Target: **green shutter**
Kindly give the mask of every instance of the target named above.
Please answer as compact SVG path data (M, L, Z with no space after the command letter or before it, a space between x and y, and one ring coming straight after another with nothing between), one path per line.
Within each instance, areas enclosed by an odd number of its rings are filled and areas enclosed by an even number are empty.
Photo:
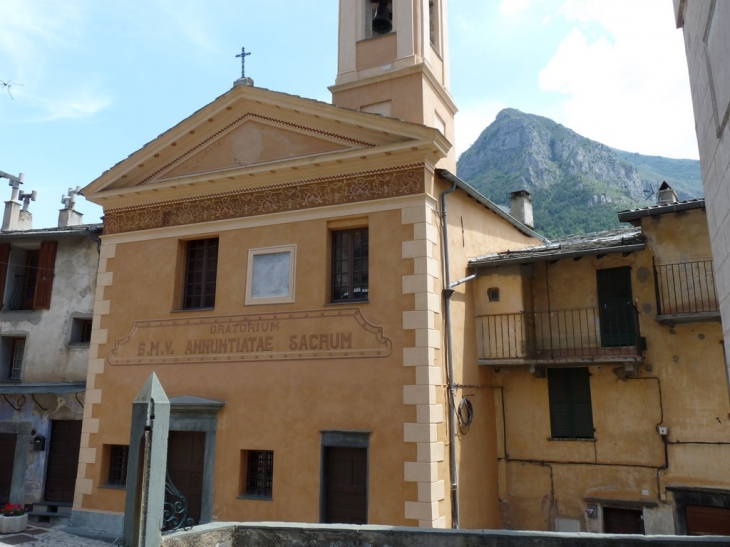
M587 368L563 368L561 369L548 369L548 390L550 410L551 438L593 438L592 408L590 390L590 376Z
M636 328L633 307L633 300L631 284L631 267L622 267L601 270L597 270L597 286L602 345L604 347L631 346L636 345Z

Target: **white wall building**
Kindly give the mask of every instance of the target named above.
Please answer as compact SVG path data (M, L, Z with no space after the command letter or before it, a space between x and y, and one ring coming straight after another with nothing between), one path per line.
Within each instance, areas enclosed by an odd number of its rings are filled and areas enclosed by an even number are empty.
M0 412L0 503L34 504L33 510L39 513L65 513L73 498L84 407L84 395L98 262L98 246L102 225L82 225L80 214L73 209L73 194L66 196L65 207L59 216L59 227L47 229L32 229L27 204L21 210L24 195L15 185L12 199L6 202L3 229L0 233Z

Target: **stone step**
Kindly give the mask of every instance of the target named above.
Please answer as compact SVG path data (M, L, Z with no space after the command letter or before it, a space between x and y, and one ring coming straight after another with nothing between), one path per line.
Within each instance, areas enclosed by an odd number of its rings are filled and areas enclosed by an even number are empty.
M29 517L42 517L65 518L71 518L71 513L47 511L38 511L34 510L28 513Z

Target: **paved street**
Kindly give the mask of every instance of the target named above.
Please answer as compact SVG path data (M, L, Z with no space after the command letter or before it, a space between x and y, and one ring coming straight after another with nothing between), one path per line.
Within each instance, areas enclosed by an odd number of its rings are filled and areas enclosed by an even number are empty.
M27 529L21 533L17 534L8 534L0 535L0 546L12 546L21 545L24 547L33 547L37 546L52 547L109 547L112 540L93 539L72 534L65 531L65 526L61 525L53 525L42 523L29 523Z

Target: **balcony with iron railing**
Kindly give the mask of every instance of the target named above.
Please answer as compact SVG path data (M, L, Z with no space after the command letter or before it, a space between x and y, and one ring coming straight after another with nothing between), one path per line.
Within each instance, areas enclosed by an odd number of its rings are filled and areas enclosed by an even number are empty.
M705 321L720 321L720 313L714 280L712 260L654 265L655 288L656 292L657 322L669 325Z
M632 304L575 309L511 313L477 316L478 357L480 365L497 366L515 365L546 366L578 366L597 362L632 363L643 361L643 340L640 334L637 310Z

